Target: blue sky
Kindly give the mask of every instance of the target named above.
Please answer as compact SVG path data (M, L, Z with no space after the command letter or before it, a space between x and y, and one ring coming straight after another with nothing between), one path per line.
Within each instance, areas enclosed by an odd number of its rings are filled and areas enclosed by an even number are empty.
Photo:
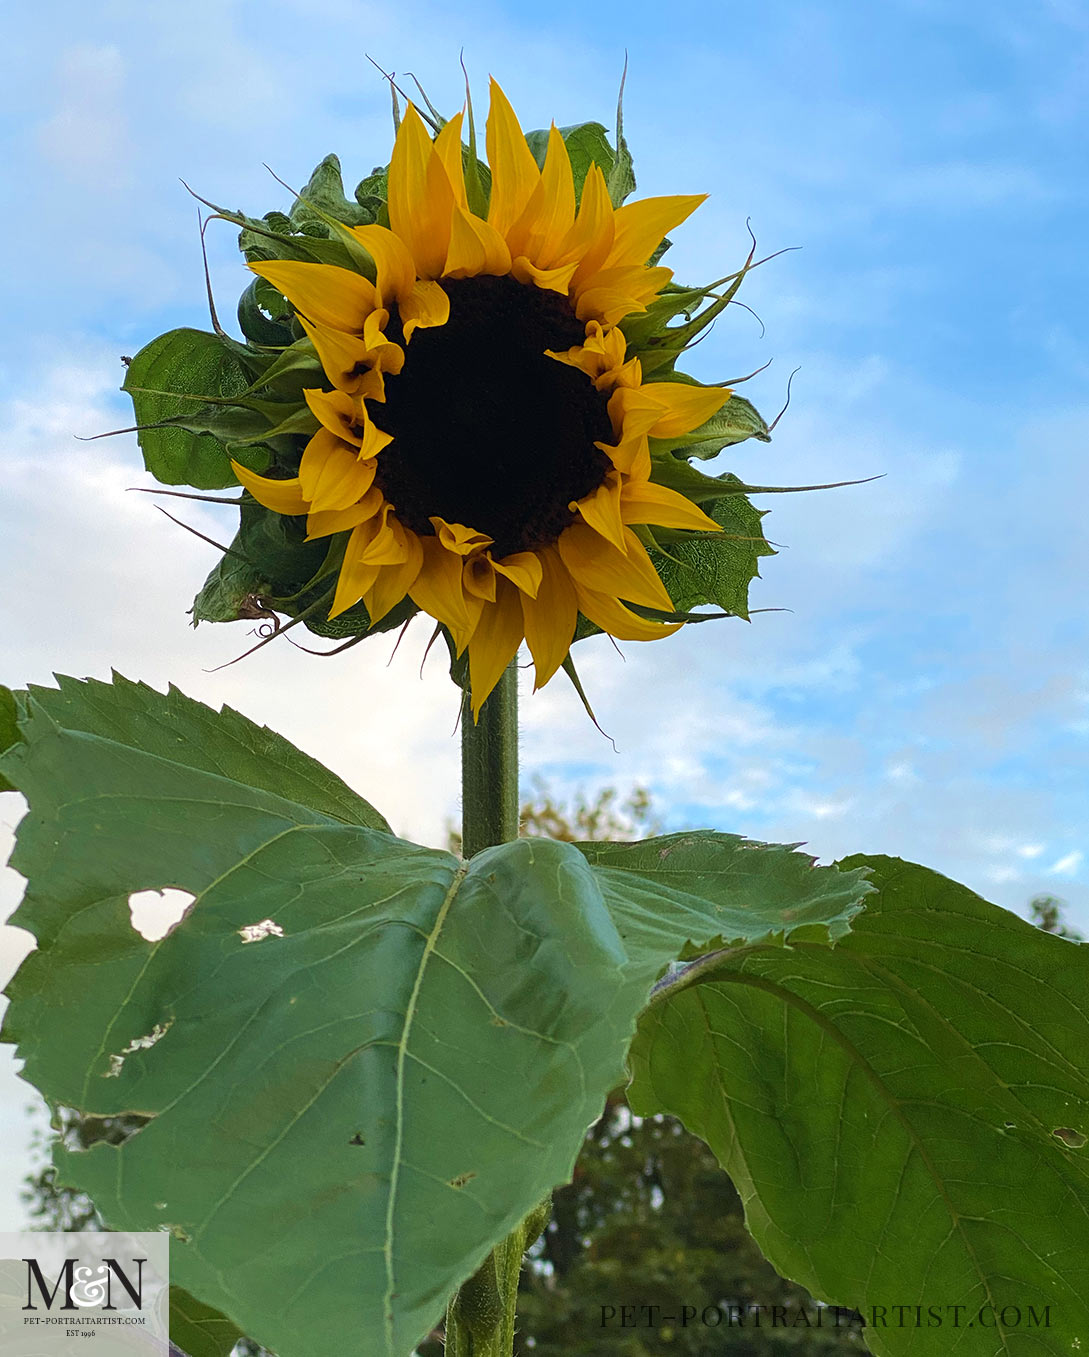
M488 73L500 79L527 127L597 118L610 125L625 48L630 61L625 113L641 194L708 191L712 197L678 233L668 260L682 282L722 276L745 256L747 217L766 251L801 245L754 274L742 295L764 321L732 311L692 358L693 374L714 381L775 361L744 390L770 417L796 365L793 401L771 444L742 445L720 462L753 482L790 484L882 475L855 489L763 500L768 535L783 548L754 587L753 606L790 610L704 627L653 646L580 645L582 677L619 754L588 725L562 677L524 704L523 765L563 790L648 784L672 825L703 824L776 840L805 840L823 859L854 851L895 853L937 867L1011 909L1046 890L1067 900L1072 921L1089 931L1086 779L1089 732L1084 504L1089 501L1085 235L1089 9L1073 0L947 4L943 0L738 4L379 5L343 0L191 0L185 5L47 0L10 16L0 95L7 171L5 324L0 335L0 541L5 544L4 683L119 671L234 706L286 733L374 798L402 832L434 843L457 808L456 698L436 659L416 679L425 636L411 634L394 660L381 640L325 664L279 646L219 674L206 672L246 648L246 624L192 631L184 614L213 557L125 487L146 483L132 439L80 444L74 437L129 423L118 358L174 325L207 326L195 209L178 178L213 200L259 213L288 204L262 163L296 184L327 151L339 153L350 184L389 158L388 93L364 53L396 71L414 70L440 107L460 107L462 46L482 113ZM212 279L225 317L244 283L230 227L211 232ZM190 521L215 535L231 531L214 509L193 505ZM3 798L0 833L11 835L19 803ZM0 1185L0 1213L18 1225L15 1197ZM15 1129L26 1094L11 1080L10 1116ZM14 906L21 883L9 872L0 903Z

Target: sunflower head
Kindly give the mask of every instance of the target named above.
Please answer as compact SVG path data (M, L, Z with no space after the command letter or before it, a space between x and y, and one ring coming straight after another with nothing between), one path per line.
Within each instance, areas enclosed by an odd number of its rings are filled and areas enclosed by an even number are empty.
M741 616L757 557L770 551L735 478L705 476L687 459L768 431L754 409L723 385L700 385L676 371L676 358L732 298L745 269L704 290L678 288L659 260L668 234L701 204L700 194L618 201L632 179L622 134L613 150L598 124L525 135L501 88L493 81L483 164L470 112L429 124L411 102L400 121L390 163L361 184L353 205L344 198L337 161L326 158L288 216L243 219L243 246L255 278L240 307L249 388L215 398L258 426L255 435L225 440L231 473L245 489L238 557L253 558L249 577L229 558L198 597L195 618L238 616L238 589L329 634L370 635L421 611L435 619L470 690L474 716L524 640L540 687L566 662L575 637L599 630L622 640L656 640L703 616L691 608L708 602ZM279 554L257 546L259 530L283 544Z

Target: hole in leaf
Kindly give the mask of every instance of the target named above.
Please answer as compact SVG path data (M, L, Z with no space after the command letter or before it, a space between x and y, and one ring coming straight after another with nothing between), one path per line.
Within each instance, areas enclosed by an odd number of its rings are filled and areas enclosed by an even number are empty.
M477 1176L476 1172L471 1171L456 1176L449 1181L448 1185L456 1189L460 1189Z
M148 941L159 941L179 923L195 901L195 896L190 892L177 888L169 888L145 890L131 893L128 898L132 927Z
M1069 1148L1074 1149L1083 1149L1089 1141L1089 1137L1073 1128L1060 1127L1053 1130L1053 1135Z
M350 1139L348 1143L353 1146L363 1146L366 1144L365 1139L361 1132L357 1131Z
M285 935L282 927L269 918L256 923L245 926L237 931L243 943L252 943L272 936L281 938Z
M133 1039L118 1053L109 1055L109 1068L103 1073L103 1078L112 1078L119 1077L122 1071L126 1057L135 1051L149 1049L165 1036L173 1024L172 1018L161 1024L156 1024L150 1032Z

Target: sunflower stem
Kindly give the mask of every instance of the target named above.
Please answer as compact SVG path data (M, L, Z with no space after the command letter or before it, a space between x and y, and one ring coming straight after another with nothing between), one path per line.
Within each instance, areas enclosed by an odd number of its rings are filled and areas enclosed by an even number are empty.
M478 720L474 723L467 693L462 711L462 855L467 860L484 849L515 840L519 832L517 668L513 660L479 711ZM494 1249L475 1274L464 1283L448 1304L445 1332L445 1357L513 1357L518 1286L524 1250L540 1231L532 1215Z
M519 825L518 766L517 669L513 660L481 708L478 720L474 723L467 695L464 701L462 720L462 856L467 860L483 849L517 839Z

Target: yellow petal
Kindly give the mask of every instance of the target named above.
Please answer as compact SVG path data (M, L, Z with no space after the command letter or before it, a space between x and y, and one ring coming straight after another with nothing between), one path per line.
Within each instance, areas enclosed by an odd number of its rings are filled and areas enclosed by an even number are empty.
M302 392L309 408L324 428L341 440L359 449L358 455L363 459L374 457L392 442L393 436L379 429L372 420L363 401L338 390L327 392L316 389L307 389Z
M491 558L484 554L477 554L466 559L463 569L463 581L466 592L471 596L492 604L496 597L497 581L496 572Z
M560 258L561 247L575 221L575 193L570 159L562 135L552 123L544 166L537 184L520 216L507 233L507 240L513 256L524 255L533 264L545 269L572 261Z
M585 321L596 320L606 326L614 326L628 316L645 312L646 305L627 288L588 286L579 291L576 306L576 318Z
M642 544L629 527L624 529L626 551L622 551L607 541L584 522L576 521L561 534L557 543L561 558L576 585L649 607L672 612L673 605Z
M416 281L410 294L400 305L400 312L406 345L415 329L436 327L445 324L449 317L449 297L436 281Z
M483 609L469 644L469 659L472 713L475 721L484 702L515 655L524 634L520 592L509 580L499 577L495 603Z
M268 261L250 265L251 270L267 280L289 299L294 307L308 317L312 322L349 333L361 333L366 316L377 306L377 291L369 279L350 270L331 265L290 261Z
M299 479L276 480L260 476L232 459L231 465L237 478L257 502L278 513L293 516L306 513L309 506L301 491Z
M300 461L299 480L301 491L310 504L312 512L316 511L345 509L360 500L373 484L376 464L373 459L361 461L357 447L346 443L323 427L308 442Z
M455 209L452 221L451 235L444 276L461 278L483 275L502 276L510 271L511 256L505 241L495 228L461 207Z
M429 520L435 528L440 542L446 550L464 556L468 555L492 544L493 539L485 534L460 524L451 524L437 516L432 516Z
M628 311L642 311L672 279L672 270L662 267L638 267L605 268L582 280L575 290L576 313L589 322L595 319L594 312L602 307L602 298L606 299L606 309L611 315L616 307L608 299L622 300ZM604 325L615 324L612 320L603 320Z
M378 487L372 485L358 502L344 509L313 512L307 518L307 540L313 540L353 529L376 515L384 504L384 496Z
M534 284L542 289L553 290L566 297L569 290L570 281L577 266L571 263L554 268L546 269L537 266L524 256L519 256L513 259L510 272L522 284Z
M641 482L649 480L651 472L651 461L647 436L643 434L620 440L616 446L596 441L595 446L605 452L612 462L616 470L625 476Z
M535 666L535 690L546 684L562 664L570 649L577 621L578 607L575 587L555 547L549 546L536 552L542 568L542 578L535 597L523 594L521 598L525 635Z
M663 412L662 407L653 396L644 394L645 388L616 387L609 399L607 409L618 440L626 441L648 435L661 418Z
M586 588L575 581L579 610L590 620L608 634L620 640L640 641L660 639L672 634L679 629L682 623L661 623L645 619L632 612L611 595Z
M417 605L451 631L458 654L464 650L478 615L475 609L471 614L467 603L463 581L463 561L460 556L444 548L437 536L420 538L422 553L421 568L409 591Z
M454 197L444 166L438 157L422 120L413 105L409 103L397 134L390 164L388 208L391 228L406 244L414 260L416 272L420 277L435 278L441 273L448 246Z
M374 261L376 267L378 304L386 307L392 301L401 301L408 297L416 280L415 265L411 254L404 242L392 231L380 225L365 225L351 228L352 232L359 240Z
M389 313L384 307L371 313L364 323L363 340L368 352L367 362L374 368L396 375L402 370L405 356L403 348L398 344L387 339L383 327L388 323Z
M369 385L367 364L372 354L363 339L329 327L313 324L300 315L300 322L314 346L327 377L338 389L350 394L358 394Z
M624 524L652 524L665 527L709 531L722 531L721 526L680 493L649 481L630 481L623 486L620 496L620 511Z
M705 200L707 195L680 195L647 198L624 205L615 211L615 235L612 247L605 261L605 267L646 264L667 233L679 225Z
M364 600L372 625L379 621L409 593L422 565L423 555L420 539L416 534L395 523L394 533L403 539L405 557L401 562L384 566L380 571L371 587L364 594Z
M464 179L461 133L463 114L459 112L446 122L435 139L434 146L435 153L445 169L453 194L455 205L464 208L468 205Z
M372 540L374 531L374 519L370 519L357 527L352 531L339 572L335 594L329 615L330 620L357 603L374 581L381 567L362 560L362 554L367 544Z
M491 101L486 133L487 156L492 172L492 189L487 221L505 236L521 214L540 180L540 172L523 134L513 109L495 79L490 81Z
M561 246L562 258L579 260L572 284L577 287L602 268L613 244L615 231L615 216L604 175L595 162L590 167L584 183L578 214L574 224Z
M500 561L492 561L494 569L512 582L520 591L531 596L535 596L540 585L542 577L542 566L535 552L521 552L509 555Z
M662 409L662 416L648 431L651 437L670 438L686 433L700 426L723 406L731 393L728 389L719 387L700 387L680 382L647 383L638 388L641 394L654 400Z
M618 474L611 474L594 492L570 506L578 511L587 524L626 555L627 543L624 536L624 527L620 511L620 498L621 492Z

